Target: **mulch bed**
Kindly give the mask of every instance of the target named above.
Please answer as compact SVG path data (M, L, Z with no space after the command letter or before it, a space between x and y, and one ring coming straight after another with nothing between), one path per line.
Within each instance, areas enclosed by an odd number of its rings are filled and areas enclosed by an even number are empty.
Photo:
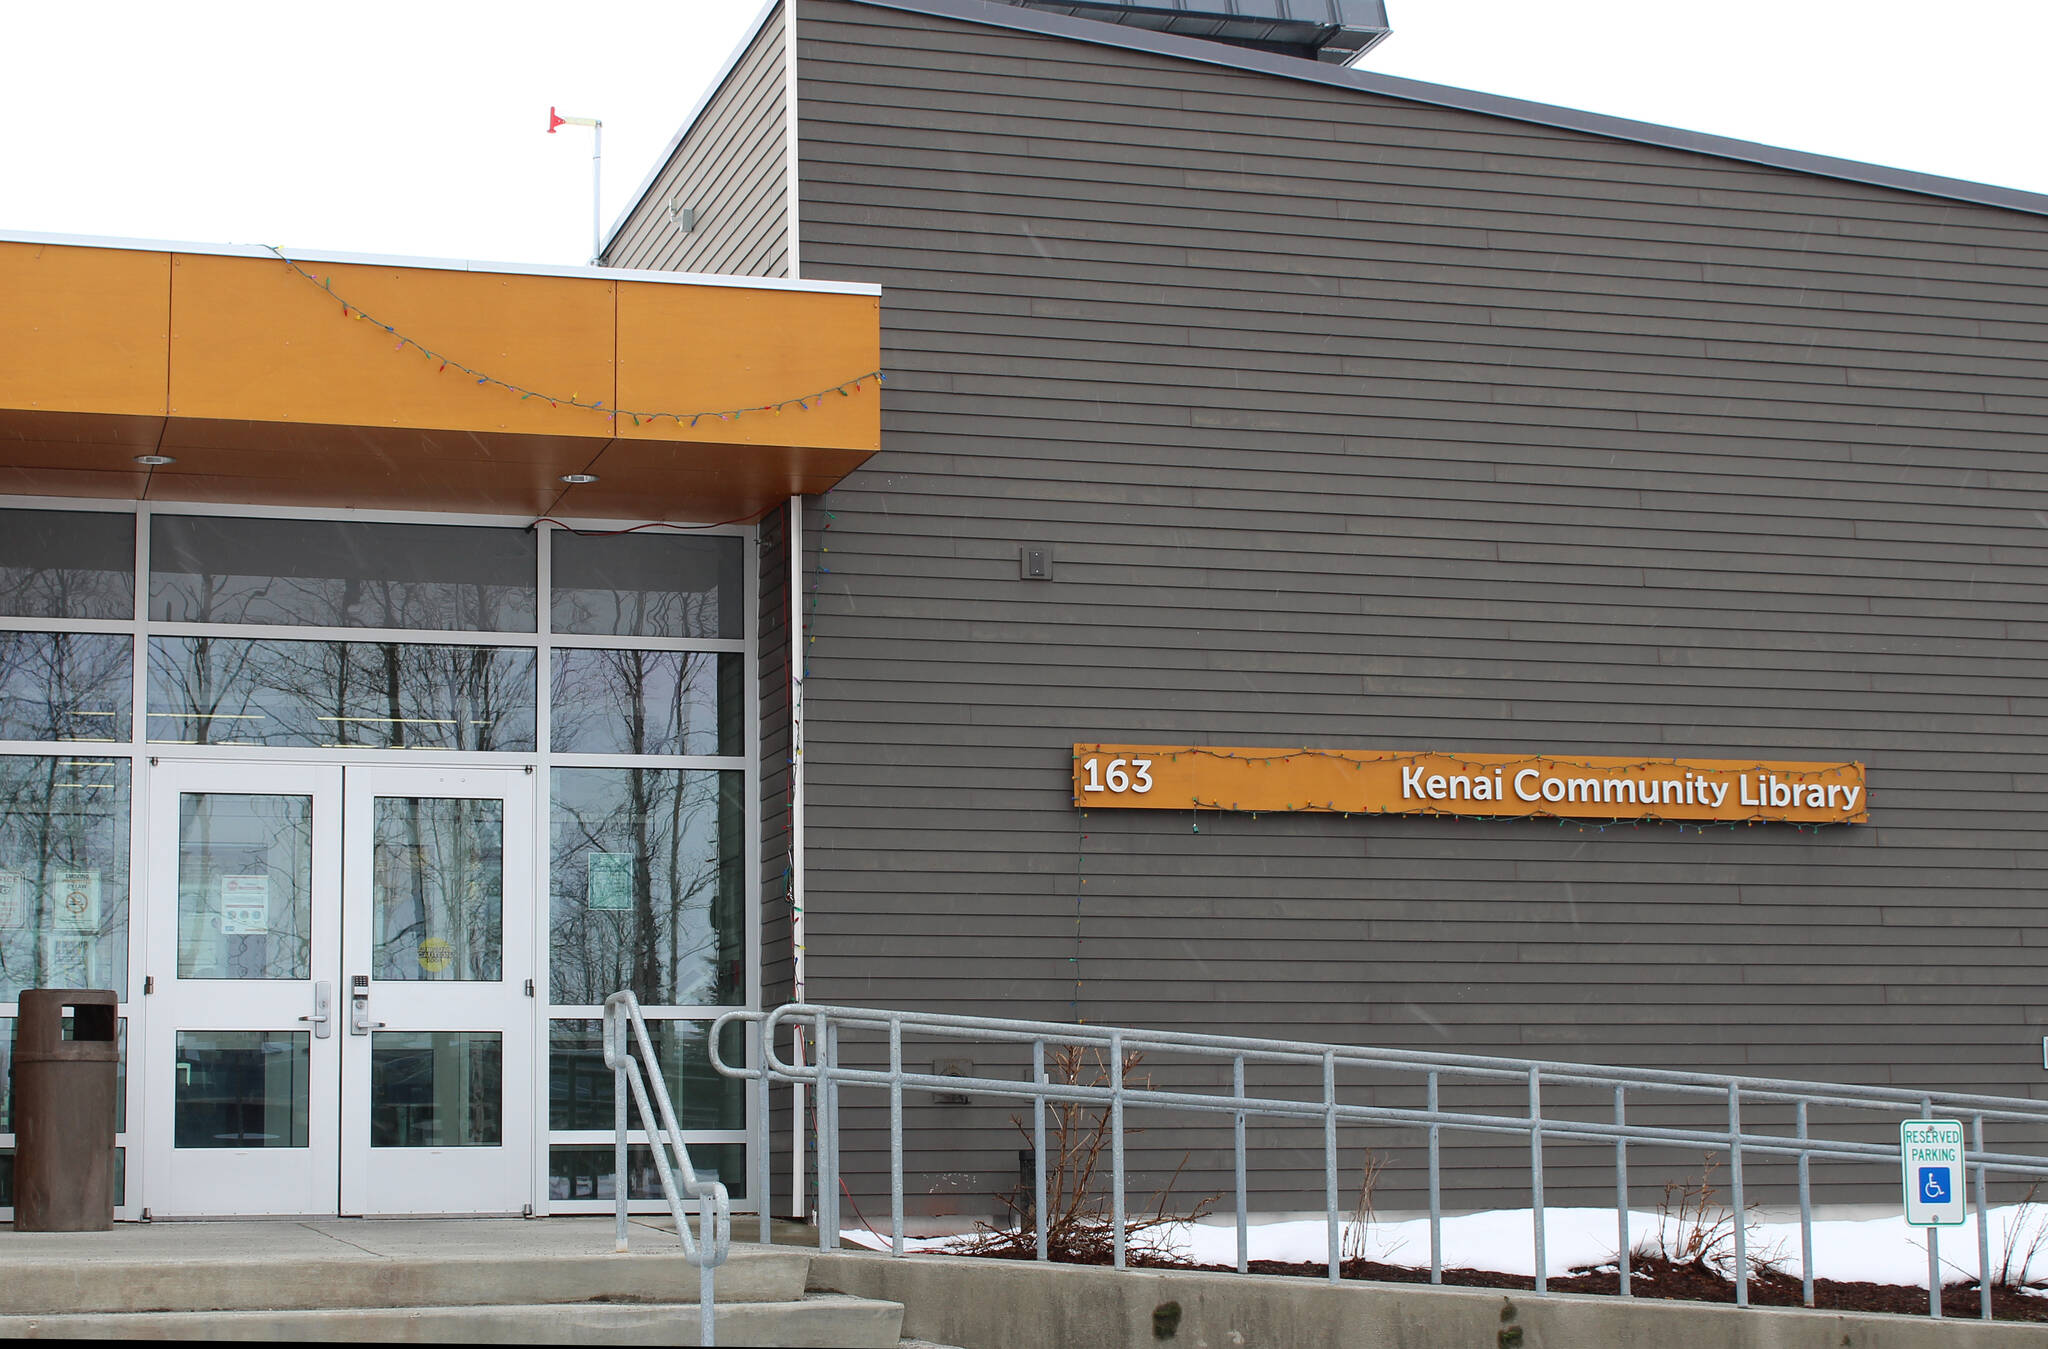
M1658 1298L1734 1304L1734 1282L1707 1268L1639 1256L1631 1260L1631 1296ZM1816 1309L1928 1316L1928 1294L1925 1285L1900 1285L1818 1278L1815 1282ZM1754 1306L1801 1307L1803 1294L1800 1278L1774 1272L1759 1272L1749 1280L1749 1301ZM1546 1281L1549 1292L1618 1295L1619 1273L1612 1265L1582 1269ZM1429 1270L1350 1258L1340 1263L1343 1278L1395 1283L1428 1284ZM1996 1320L2048 1322L2048 1299L1994 1286L1993 1311ZM1534 1290L1531 1277L1470 1269L1444 1269L1442 1281L1447 1286ZM1981 1315L1977 1285L1967 1281L1944 1286L1942 1300L1944 1317L1975 1320ZM1326 1264L1252 1260L1250 1273L1326 1278ZM1126 1261L1132 1267L1232 1273L1234 1267L1201 1264L1134 1253ZM980 1251L989 1258L1031 1259L1029 1249ZM1112 1262L1107 1252L1069 1262L1105 1266Z

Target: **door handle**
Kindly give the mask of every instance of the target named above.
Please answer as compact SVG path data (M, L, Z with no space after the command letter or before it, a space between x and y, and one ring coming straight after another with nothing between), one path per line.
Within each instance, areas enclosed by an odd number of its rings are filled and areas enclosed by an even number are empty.
M325 1039L331 1036L331 1014L332 984L327 981L317 981L314 986L314 1014L298 1017L299 1021L313 1024L315 1038Z
M367 976L357 975L351 978L351 1005L350 1034L357 1036L366 1036L376 1029L383 1029L386 1023L371 1021L368 1014L369 981Z

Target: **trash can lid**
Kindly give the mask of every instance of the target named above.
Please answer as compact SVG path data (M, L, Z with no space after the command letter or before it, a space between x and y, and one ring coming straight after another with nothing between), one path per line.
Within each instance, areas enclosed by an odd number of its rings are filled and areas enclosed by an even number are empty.
M22 989L14 1033L15 1058L23 1062L49 1058L80 1059L112 1058L116 1051L118 994L111 990L62 989ZM67 1040L63 1033L63 1019L68 1009L73 1017L72 1036Z

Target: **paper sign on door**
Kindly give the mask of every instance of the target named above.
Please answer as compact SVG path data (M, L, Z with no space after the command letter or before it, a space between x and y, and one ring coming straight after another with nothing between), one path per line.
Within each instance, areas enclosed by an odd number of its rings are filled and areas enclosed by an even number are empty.
M263 935L268 933L269 887L270 877L266 874L221 876L220 881L221 930L223 935Z
M24 878L16 873L0 871L0 929L24 927L26 919L26 910Z
M630 854L593 851L587 855L587 907L592 910L628 910L632 908L632 892L635 857Z
M100 875L97 869L53 872L51 877L53 899L57 931L96 933L100 925Z

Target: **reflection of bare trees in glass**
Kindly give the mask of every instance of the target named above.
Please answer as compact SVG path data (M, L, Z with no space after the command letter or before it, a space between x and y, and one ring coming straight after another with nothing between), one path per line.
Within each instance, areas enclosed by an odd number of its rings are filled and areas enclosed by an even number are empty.
M185 792L179 795L178 926L178 975L190 979L303 979L311 976L313 810L307 796ZM228 878L260 882L260 921L229 932L224 910L230 898L222 886ZM244 893L234 897L244 904L256 898Z
M150 654L151 738L184 742L480 750L534 749L535 656L528 648L377 642L262 641L236 638L152 638Z
M0 509L0 614L22 617L131 620L134 615L134 516L126 514Z
M69 985L83 979L124 992L128 917L128 771L124 761L86 761L67 756L0 756L0 869L15 888L20 911L16 926L0 925L0 1001L14 1001L22 988ZM59 921L56 911L58 880L67 873L97 874L99 911L91 930L81 931Z
M725 667L743 659L735 653L581 649L556 651L554 658L552 744L560 752L714 755L738 753L736 718L725 728L719 716Z
M375 883L373 923L375 978L406 980L498 980L501 976L502 936L503 804L495 799L379 798L375 806Z
M611 993L629 988L648 1005L708 1005L736 1003L743 995L744 905L741 899L743 815L739 772L636 769L555 769L553 798L551 979L554 999L560 1003L598 1003ZM632 860L626 908L593 907L590 874L592 853L624 854Z
M556 632L675 638L727 638L741 636L742 555L738 539L726 537L683 538L648 534L618 536L582 535L561 531L552 539L552 627Z
M80 633L0 632L0 739L117 741L128 739L131 660L130 641L126 636Z
M468 631L534 631L536 610L534 538L525 530L362 522L160 516L153 522L150 615L164 621Z

